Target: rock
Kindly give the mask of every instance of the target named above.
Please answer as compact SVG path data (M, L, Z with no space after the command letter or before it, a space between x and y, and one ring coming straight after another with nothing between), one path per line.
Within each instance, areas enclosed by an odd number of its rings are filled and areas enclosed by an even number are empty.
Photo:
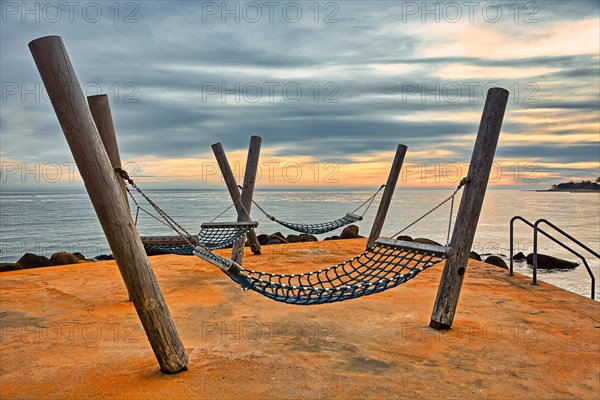
M101 261L114 260L113 254L109 255L102 254L95 257L96 260ZM160 253L163 254L167 254L165 253Z
M12 271L16 270L20 270L23 268L17 263L0 263L0 272Z
M74 252L73 255L80 261L86 261L86 257L81 253L77 252Z
M318 241L318 238L316 236L309 234L302 234L298 235L303 239L304 242L314 242Z
M64 252L59 252L52 254L52 255L50 259L50 265L53 266L71 264L76 264L79 262L79 258L72 253Z
M269 238L269 235L265 234L259 234L261 235L257 235L257 239L259 243L259 244L263 245L267 245L266 244Z
M282 244L285 242L282 242L279 238L275 237L271 237L273 238L269 238L265 244L266 245Z
M538 268L543 269L572 269L576 268L579 264L577 263L550 256L538 253L537 262ZM533 253L529 253L526 258L528 264L533 264Z
M497 256L491 255L493 256L490 256L485 259L485 263L486 263L500 267L506 269L508 269L508 267L505 261L501 258Z
M405 235L399 235L396 239L396 240L405 241L411 242L414 241L412 237Z
M169 252L151 247L145 247L145 251L147 256L153 256L160 255L169 254ZM95 258L95 259L99 261L101 261L110 260L109 256L105 255L100 255Z
M339 237L341 239L349 239L358 238L359 236L359 227L356 225L352 224L344 228L342 232Z
M281 232L276 232L270 235L269 234L269 239L266 244L273 239L277 239L279 242L280 243L289 243L287 239L285 238ZM278 244L276 243L270 243L273 244Z
M527 257L523 254L525 253L519 252L513 256L513 260L518 261L522 261L527 260Z
M482 260L479 254L474 251L471 251L469 255L469 258L472 259L479 261L483 261Z
M413 241L416 243L426 244L435 245L441 246L442 245L432 240L425 238L415 238Z
M32 253L25 253L17 262L21 267L26 268L31 268L46 267L50 265L50 259L44 256L40 256Z
M304 242L303 238L301 236L293 234L291 234L287 236L287 241L290 243L295 243Z
M341 239L340 236L333 235L335 236L326 237L324 240L324 241L333 240L337 240Z

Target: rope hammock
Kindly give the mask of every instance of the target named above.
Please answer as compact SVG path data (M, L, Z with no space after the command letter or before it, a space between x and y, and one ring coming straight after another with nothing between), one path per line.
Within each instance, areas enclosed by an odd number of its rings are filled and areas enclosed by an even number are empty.
M234 270L231 265L226 271L228 276L243 288L253 290L270 299L288 304L303 305L323 304L342 301L378 293L397 286L415 277L421 272L446 258L448 247L421 244L381 238L363 253L339 264L320 270L298 274L274 274L246 269L236 264ZM202 250L193 252L205 260Z
M257 227L258 223L254 221L242 222L216 222L214 221L235 205L233 203L210 222L201 224L201 230L197 236L186 234L186 239L179 236L140 236L146 250L153 252L165 253L183 255L192 255L194 247L199 243L211 250L227 247L239 239L251 230ZM163 219L157 217L141 206L128 187L126 189L130 197L136 206L135 224L137 223L139 211L143 212L170 228L173 228L170 223L164 222L167 218L173 223L183 229L165 212L134 184L132 186L157 212Z
M232 244L252 229L257 227L259 223L251 221L251 222L206 223L201 224L201 230L196 238L194 236L187 238L193 243L197 242L201 243L210 250L224 248ZM190 246L187 241L178 236L141 236L145 249L164 253L186 255L192 255L194 246Z
M193 250L193 254L221 269L230 278L246 290L252 290L270 299L288 304L303 305L323 304L342 301L378 293L397 286L414 278L421 272L445 259L450 249L448 245L442 246L380 238L369 248L361 254L341 263L327 268L301 274L277 274L252 270L246 268L233 261L213 252L203 244L190 241L190 235L155 203L148 199L153 207ZM451 226L454 198L458 192L468 181L463 179L453 194L415 221L407 226L402 232L427 216L447 202L451 200L450 221ZM123 170L115 169L119 174L143 196L147 197L135 184Z
M377 195L386 185L382 185L374 194L353 211L338 219L327 222L310 224L294 223L280 220L265 211L258 203L253 200L253 202L260 211L268 218L272 221L277 223L294 231L309 234L320 234L329 232L354 222L361 221ZM355 213L365 205L368 205L360 215Z

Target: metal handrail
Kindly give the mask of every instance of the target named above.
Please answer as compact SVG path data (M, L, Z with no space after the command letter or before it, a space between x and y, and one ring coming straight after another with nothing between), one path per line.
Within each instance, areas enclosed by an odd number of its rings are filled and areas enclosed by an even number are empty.
M514 222L517 220L521 221L534 229L533 273L533 277L531 285L537 285L537 256L538 232L542 234L554 242L581 259L591 279L591 299L595 299L595 277L585 258L580 254L565 244L541 229L539 227L540 224L545 224L552 228L595 256L600 258L600 254L599 254L555 225L544 219L538 219L534 224L520 216L515 216L510 221L510 243L509 276L514 276L513 269L513 255L514 251L513 247L514 237Z

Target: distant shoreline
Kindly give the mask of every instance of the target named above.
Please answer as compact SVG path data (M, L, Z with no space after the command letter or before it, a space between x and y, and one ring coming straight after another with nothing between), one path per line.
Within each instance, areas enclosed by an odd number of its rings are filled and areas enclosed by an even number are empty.
M539 189L535 190L526 190L524 191L539 192L554 192L573 193L600 193L600 190L582 189L548 189L540 190L542 189Z

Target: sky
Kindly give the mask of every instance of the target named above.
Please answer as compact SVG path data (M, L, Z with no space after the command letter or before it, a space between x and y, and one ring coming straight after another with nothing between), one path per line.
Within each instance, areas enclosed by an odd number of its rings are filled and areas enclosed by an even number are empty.
M397 144L409 146L399 184L416 188L451 188L466 174L488 87L505 87L511 93L490 179L490 188L543 189L560 182L600 177L600 7L598 1L428 1L258 1L254 2L190 1L108 1L38 2L2 1L0 31L0 79L2 86L0 117L0 151L2 166L2 190L81 189L83 185L27 45L33 39L48 35L61 35L85 95L108 94L124 166L143 188L223 188L210 145L221 141L240 183L242 178L250 135L263 137L257 187L377 187L385 182Z

